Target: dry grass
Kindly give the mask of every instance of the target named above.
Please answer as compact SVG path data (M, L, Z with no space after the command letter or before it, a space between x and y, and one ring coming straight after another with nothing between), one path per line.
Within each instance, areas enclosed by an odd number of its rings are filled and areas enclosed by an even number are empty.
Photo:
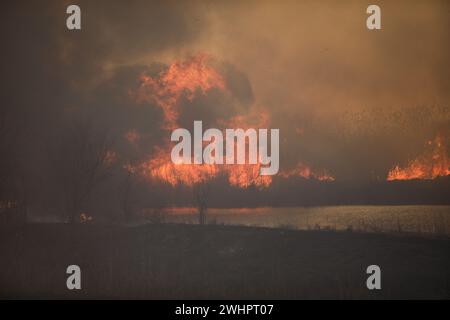
M446 239L428 239L416 237L399 237L351 232L319 231L305 231L211 225L207 226L155 224L137 227L89 225L37 224L0 230L0 297L7 298L194 298L236 299L245 298L260 299L335 298L339 299L356 298L450 298L450 241ZM65 287L65 268L70 264L78 264L82 270L82 290L78 292L68 291ZM382 290L378 293L365 289L366 267L371 264L379 264L382 270Z

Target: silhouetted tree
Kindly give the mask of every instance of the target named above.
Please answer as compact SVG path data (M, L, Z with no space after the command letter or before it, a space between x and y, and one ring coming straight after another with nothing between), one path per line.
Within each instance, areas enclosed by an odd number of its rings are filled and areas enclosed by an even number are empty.
M110 173L112 157L111 146L106 133L94 128L89 124L80 122L76 122L61 136L53 151L51 160L53 165L56 181L62 193L65 212L70 223L74 223L81 212L83 206L91 194L93 188L106 178Z

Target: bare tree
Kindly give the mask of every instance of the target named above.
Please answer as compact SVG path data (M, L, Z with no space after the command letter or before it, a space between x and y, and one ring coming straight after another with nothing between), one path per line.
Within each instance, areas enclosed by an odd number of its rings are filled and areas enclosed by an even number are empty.
M52 163L57 184L62 192L65 212L69 223L75 223L82 210L83 206L90 196L93 189L97 185L109 175L111 167L111 143L108 141L106 133L94 128L88 124L78 122L64 133L56 145L52 153Z

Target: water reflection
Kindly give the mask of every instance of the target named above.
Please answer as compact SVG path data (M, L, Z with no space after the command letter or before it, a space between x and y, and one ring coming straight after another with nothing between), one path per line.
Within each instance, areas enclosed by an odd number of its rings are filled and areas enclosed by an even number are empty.
M213 208L208 209L208 223L213 224L240 225L289 228L306 230L311 229L348 230L372 232L406 232L428 234L450 235L450 206L328 206L326 207L303 207L273 208L269 207L259 208L229 208L225 209ZM171 208L165 210L166 214L165 221L176 223L197 223L198 218L196 208Z

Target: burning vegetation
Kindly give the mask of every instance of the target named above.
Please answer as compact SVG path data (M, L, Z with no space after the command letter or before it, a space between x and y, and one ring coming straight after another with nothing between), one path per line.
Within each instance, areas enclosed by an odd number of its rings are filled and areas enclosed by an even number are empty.
M160 73L158 77L154 78L145 74L141 76L141 83L139 89L131 92L131 96L135 98L137 102L147 102L154 103L163 110L164 118L163 128L169 130L173 130L177 128L180 108L180 99L184 97L191 101L199 91L204 94L211 89L216 88L223 90L225 89L225 84L221 75L213 68L208 65L208 55L200 54L185 61L177 62L170 65L168 69Z
M423 179L433 179L444 176L450 175L450 162L446 141L442 135L438 135L432 140L428 141L424 152L416 158L408 162L406 166L402 167L398 165L388 172L387 181L400 180Z
M140 86L135 90L130 91L130 96L139 103L152 103L163 110L163 120L162 129L169 131L179 127L179 120L183 99L191 101L198 95L204 95L213 88L227 94L226 82L220 73L209 64L209 56L201 54L184 61L175 62L155 77L145 74L140 77ZM171 144L168 140L163 146L157 146L149 159L138 164L134 170L143 176L161 181L173 186L180 184L191 186L216 178L221 175L225 175L230 185L242 188L253 186L261 189L271 185L273 178L267 175L259 175L262 165L260 161L254 164L199 164L173 163L170 156ZM216 119L217 123L224 126L243 129L268 127L270 120L270 114L259 110L237 115L229 118ZM324 170L316 172L307 166L300 163L298 167L292 170L280 173L280 177L287 178L293 176L298 176L308 179L316 179L322 181L334 181L333 177ZM136 130L130 130L125 137L130 143L134 143L139 135ZM248 139L245 140L248 148Z
M296 167L290 170L284 171L280 174L282 177L287 178L294 176L302 177L306 179L316 179L320 181L333 181L336 179L328 173L325 169L314 171L308 166L300 162L299 162Z

